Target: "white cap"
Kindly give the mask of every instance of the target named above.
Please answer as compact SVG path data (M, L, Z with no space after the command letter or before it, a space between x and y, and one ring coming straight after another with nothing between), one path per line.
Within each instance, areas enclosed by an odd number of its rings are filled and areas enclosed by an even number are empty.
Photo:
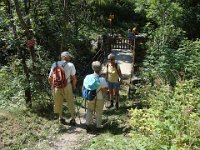
M115 55L111 53L108 55L108 59L113 59L114 60L115 59Z
M72 56L68 51L65 51L61 53L61 58L69 56L69 57L73 58L73 54Z

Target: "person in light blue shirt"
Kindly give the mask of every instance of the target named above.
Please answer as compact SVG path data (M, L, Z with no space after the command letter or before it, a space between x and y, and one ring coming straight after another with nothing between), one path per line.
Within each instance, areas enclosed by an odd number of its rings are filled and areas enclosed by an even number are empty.
M97 128L101 128L103 127L102 123L102 119L103 109L105 101L105 98L104 98L107 93L107 88L108 86L106 81L105 78L100 76L101 70L101 63L99 61L95 61L93 62L92 63L92 68L94 72L93 74L90 74L86 76L83 82L83 86L86 87L88 87L89 83L87 82L91 80L87 80L93 78L98 78L99 80L99 85L96 91L96 98L95 96L94 100L88 101L87 102L86 123L87 127L88 126L92 124L93 122L92 116L94 112L96 115L96 126Z

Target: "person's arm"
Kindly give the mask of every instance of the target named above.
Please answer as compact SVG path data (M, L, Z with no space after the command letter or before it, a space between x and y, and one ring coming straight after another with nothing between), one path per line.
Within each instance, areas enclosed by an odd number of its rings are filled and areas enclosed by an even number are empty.
M53 65L52 63L51 69L49 74L48 81L51 87L53 83L53 69L55 66L55 62Z
M104 98L107 94L108 86L108 85L104 77L103 79L102 77L101 82L101 91Z
M76 88L77 83L77 79L76 75L71 76L72 78L71 77L72 81L72 87L74 91Z
M122 79L123 77L120 67L118 70L119 77Z
M101 88L101 91L104 97L107 93L107 89L108 89L106 86L105 88Z
M122 83L123 77L119 64L117 70L119 77L119 82Z
M105 78L107 82L108 79L108 64L106 64L106 69Z
M50 85L51 87L53 83L53 77L51 76L48 77L48 81Z
M122 79L123 77L119 64L116 64L116 66L117 72L120 78Z
M71 71L70 73L72 86L73 90L76 90L77 80L76 74L76 70L74 64L72 63L70 63Z

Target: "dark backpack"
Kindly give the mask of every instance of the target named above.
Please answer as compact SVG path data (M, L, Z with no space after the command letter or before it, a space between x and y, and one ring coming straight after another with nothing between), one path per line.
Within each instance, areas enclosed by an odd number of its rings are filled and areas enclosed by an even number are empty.
M93 77L93 79L90 75L90 77L85 77L88 79L85 79L89 82L91 82L87 85L88 87L83 86L82 91L82 96L85 100L89 100L90 101L94 100L96 96L98 91L97 92L97 88L98 88L100 84L99 77Z
M58 62L56 62L56 65L53 70L53 87L59 88L63 88L67 86L67 80L65 75L64 66L65 66L67 62L63 63L63 64L62 66L58 66Z
M95 90L91 90L87 89L84 87L83 86L82 96L85 100L89 100L90 101L94 100L94 99L96 96L96 88Z

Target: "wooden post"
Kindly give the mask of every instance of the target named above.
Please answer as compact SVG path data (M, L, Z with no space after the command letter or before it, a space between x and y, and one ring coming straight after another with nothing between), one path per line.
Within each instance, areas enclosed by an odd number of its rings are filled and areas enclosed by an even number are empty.
M135 37L132 42L132 46L133 60L133 76L135 72L134 68L135 69L134 65L135 67Z

